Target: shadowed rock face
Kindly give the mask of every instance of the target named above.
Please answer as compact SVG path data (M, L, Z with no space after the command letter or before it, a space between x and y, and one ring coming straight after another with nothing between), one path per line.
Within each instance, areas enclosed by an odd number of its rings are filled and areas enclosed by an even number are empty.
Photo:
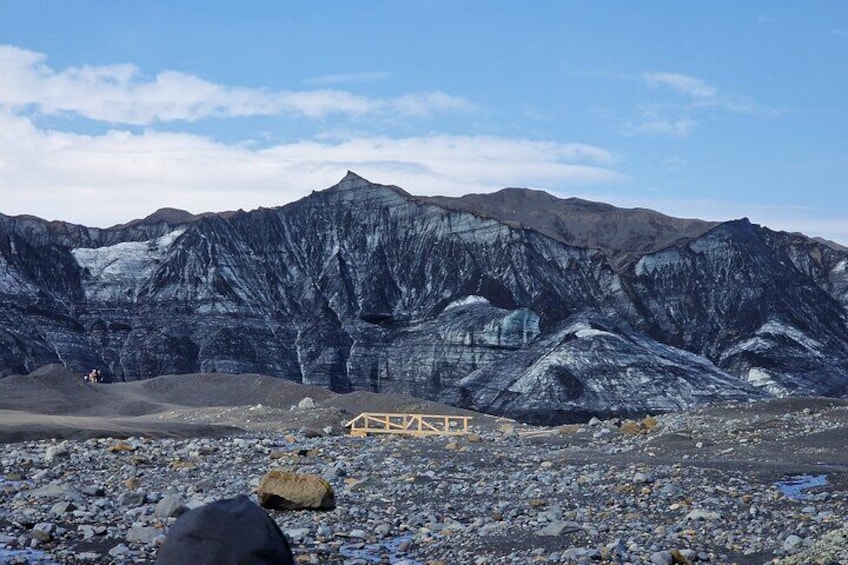
M195 217L170 210L106 230L0 215L0 374L24 373L44 364L58 362L80 373L99 366L112 380L133 380L169 373L221 372L266 374L343 391L400 392L535 421L563 422L598 414L656 412L708 401L772 394L845 394L848 381L848 252L795 234L775 233L742 220L714 225L672 218L630 230L635 238L594 239L585 217L570 233L582 233L577 246L526 219L469 211L447 202L410 196L398 187L375 185L351 173L337 185L280 208ZM560 201L545 193L510 190L501 211L526 197L535 211L541 198L554 210ZM628 212L580 202L589 218Z

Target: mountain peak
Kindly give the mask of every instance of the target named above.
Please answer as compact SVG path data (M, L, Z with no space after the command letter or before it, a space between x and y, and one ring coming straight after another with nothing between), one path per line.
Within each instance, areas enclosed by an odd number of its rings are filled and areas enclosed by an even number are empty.
M163 207L143 218L132 220L126 223L113 226L109 229L114 230L118 230L141 225L164 223L171 226L191 223L196 221L205 216L214 214L208 212L196 215L184 210L175 208Z
M347 189L353 189L374 184L370 181L352 171L348 170L346 174L336 186L340 189L346 190Z

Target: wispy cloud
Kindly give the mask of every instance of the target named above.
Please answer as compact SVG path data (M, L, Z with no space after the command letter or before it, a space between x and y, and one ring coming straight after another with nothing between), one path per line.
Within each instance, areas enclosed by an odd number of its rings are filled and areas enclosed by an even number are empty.
M282 205L315 189L332 185L350 168L374 181L396 184L418 194L457 194L488 191L508 186L549 187L619 182L626 177L614 168L615 156L605 149L589 145L481 136L434 135L399 138L364 136L328 141L307 140L261 148L240 144L224 144L196 134L147 131L137 134L117 128L99 136L40 129L30 118L0 108L0 184L3 188L2 212L8 214L28 213L48 218L104 226L143 216L162 206L171 206L195 212Z
M658 135L674 137L684 137L692 133L695 129L698 122L690 118L686 118L675 120L653 120L638 122L626 122L624 125L624 131L626 135L633 136L647 136Z
M624 136L652 136L685 137L694 133L700 123L699 114L704 108L713 108L743 114L774 116L785 113L788 109L764 106L745 96L726 91L704 79L683 73L658 71L635 74L603 72L573 72L574 77L604 80L611 80L647 86L651 92L657 93L648 104L643 100L630 110L631 115L617 115L609 110L599 112L617 125ZM634 93L640 89L632 88Z
M159 122L192 121L213 117L234 117L280 115L293 115L316 119L332 115L428 116L435 113L472 110L474 106L466 99L440 92L413 93L394 98L370 98L338 90L277 91L226 86L213 83L196 76L172 70L163 71L151 78L145 77L139 68L131 64L73 67L57 70L46 65L46 55L12 46L0 46L0 105L11 106L19 110L33 107L46 114L71 113L95 120L118 124L148 125Z
M703 107L717 107L728 111L740 113L775 115L785 112L786 108L771 108L756 103L746 96L720 90L718 87L702 79L689 75L670 72L651 72L643 75L644 82L652 87L669 89L685 98L685 104L692 108Z
M830 35L846 39L848 39L848 31L847 31L840 29L835 29L830 32Z
M385 80L391 77L391 73L380 71L372 71L368 72L330 74L307 78L303 83L314 85L327 85L376 82Z
M718 89L704 81L695 77L678 73L662 72L646 73L643 78L650 85L666 86L682 94L684 94L696 99L715 99L718 93Z

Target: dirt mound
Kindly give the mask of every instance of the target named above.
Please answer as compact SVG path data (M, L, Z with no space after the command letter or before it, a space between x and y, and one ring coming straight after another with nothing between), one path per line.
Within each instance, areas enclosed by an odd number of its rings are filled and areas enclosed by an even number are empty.
M317 400L322 400L335 394L316 386L305 385L283 379L253 374L242 374L202 373L200 374L168 375L145 380L111 385L118 391L141 395L153 401L175 405L195 407L212 406L238 406L259 404L287 409L307 396Z
M105 387L101 385L92 385L83 381L83 376L72 372L59 365L49 365L39 369L28 375L15 375L0 379L0 410L16 410L41 414L66 415L103 415L120 413L116 408L113 399Z
M0 379L0 442L19 441L30 438L66 438L139 435L167 436L209 435L243 429L322 429L329 426L338 431L342 423L363 412L406 412L473 416L475 426L495 421L491 417L437 403L401 395L360 392L337 394L322 388L256 374L201 374L167 375L139 381L104 384L86 383L81 376L58 365L49 365L27 375L17 375ZM308 396L317 403L317 408L291 409Z

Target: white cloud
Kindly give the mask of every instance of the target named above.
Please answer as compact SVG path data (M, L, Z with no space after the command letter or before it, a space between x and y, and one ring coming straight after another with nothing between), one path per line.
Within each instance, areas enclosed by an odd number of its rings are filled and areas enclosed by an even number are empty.
M138 134L116 129L99 136L40 129L28 118L0 109L0 213L27 214L97 226L107 226L147 215L163 205L198 212L281 205L315 190L335 184L349 168L374 181L400 185L411 192L421 194L453 194L487 191L509 186L559 186L617 182L626 177L612 168L615 158L603 148L573 143L557 143L481 136L361 137L332 142L304 141L259 149L244 145L226 145L194 134L148 131Z
M440 92L416 93L389 99L370 98L339 90L277 91L223 86L206 81L199 77L171 70L162 71L152 78L144 77L139 69L132 64L72 67L57 71L47 65L45 55L9 45L0 47L0 104L20 109L33 106L47 114L70 112L95 120L119 124L149 125L156 122L193 121L210 117L235 117L284 114L319 118L334 114L426 116L437 112L470 110L474 106L465 99Z
M325 142L306 140L257 150L245 145L227 145L193 134L150 131L138 134L116 129L99 136L40 129L28 118L0 109L0 213L27 214L103 227L142 217L165 205L200 212L278 206L335 183L350 169L377 183L395 184L415 194L460 194L489 191L508 186L527 186L560 191L565 196L578 196L626 207L648 207L674 216L721 220L743 217L772 228L823 236L848 245L848 219L812 209L712 201L653 198L627 199L606 191L627 178L615 169L616 157L603 148L574 143L560 143L481 136L435 135L403 138L361 137ZM673 157L669 165L680 164Z

